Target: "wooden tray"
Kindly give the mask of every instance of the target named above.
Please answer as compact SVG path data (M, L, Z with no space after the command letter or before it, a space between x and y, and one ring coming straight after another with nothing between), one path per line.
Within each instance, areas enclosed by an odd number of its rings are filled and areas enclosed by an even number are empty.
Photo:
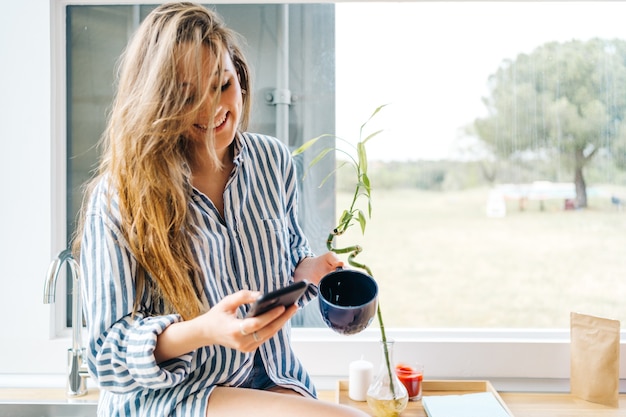
M423 395L455 395L482 392L492 392L496 398L501 404L508 414L513 417L513 415L500 396L489 381L483 380L423 380ZM348 381L344 380L339 380L336 395L336 401L341 404L347 405L361 410L371 415L373 415L371 410L366 402L352 401L348 395ZM421 401L409 401L407 408L401 414L402 417L428 417L423 408Z

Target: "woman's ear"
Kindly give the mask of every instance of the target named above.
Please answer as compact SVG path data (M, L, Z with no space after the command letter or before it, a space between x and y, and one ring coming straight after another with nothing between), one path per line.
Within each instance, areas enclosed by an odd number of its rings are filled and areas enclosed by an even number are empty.
M241 91L242 95L246 95L247 94L247 90L246 89L242 84L241 76L239 70L237 70L237 74L238 82L241 88Z

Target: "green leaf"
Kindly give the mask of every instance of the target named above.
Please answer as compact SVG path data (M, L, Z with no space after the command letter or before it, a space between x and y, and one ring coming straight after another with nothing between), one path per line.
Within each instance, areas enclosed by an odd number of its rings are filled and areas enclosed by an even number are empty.
M326 148L323 150L310 162L309 167L310 168L317 164L320 160L324 158L328 153L334 150L334 148Z
M363 173L362 176L361 180L362 180L364 188L368 191L368 196L371 189L370 181L368 176L367 173Z
M376 108L372 114L370 116L366 122L361 125L360 131L360 135L362 138L362 133L363 129L376 114L381 110L389 104L385 104Z
M383 132L383 129L381 129L371 134L365 138L362 142L364 144L374 137Z
M336 151L342 153L348 157L350 161L349 163L358 171L358 162L354 159L354 155L351 154L344 150L336 148Z
M341 224L345 224L345 225L349 224L353 217L351 213L347 210L344 210L340 218L339 223Z
M320 138L321 137L317 137L310 140L306 142L298 148L296 149L292 152L292 156L296 156L303 153L309 148L315 144Z
M360 172L365 173L367 172L368 165L367 154L365 146L363 142L359 142L357 145L358 158L359 162Z
M319 140L325 137L332 137L335 135L327 134L323 134L319 136L309 140L303 144L298 148L292 152L292 156L296 156L304 152L312 146Z
M358 219L360 226L362 234L364 234L367 221L367 220L364 214L360 209L358 212Z
M340 164L332 171L327 175L324 178L321 182L318 188L322 188L325 183L339 170L344 166L348 164L350 162L345 161Z

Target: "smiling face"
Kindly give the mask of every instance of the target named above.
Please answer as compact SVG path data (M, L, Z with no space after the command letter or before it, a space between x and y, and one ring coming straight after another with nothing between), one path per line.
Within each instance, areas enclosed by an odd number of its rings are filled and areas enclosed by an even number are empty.
M224 52L220 66L215 65L215 55L205 46L201 51L199 66L196 59L184 59L180 61L178 70L182 76L181 85L185 92L186 102L186 107L192 114L192 125L183 133L197 148L209 146L212 142L219 159L225 155L236 134L242 114L243 99L237 71L228 53Z

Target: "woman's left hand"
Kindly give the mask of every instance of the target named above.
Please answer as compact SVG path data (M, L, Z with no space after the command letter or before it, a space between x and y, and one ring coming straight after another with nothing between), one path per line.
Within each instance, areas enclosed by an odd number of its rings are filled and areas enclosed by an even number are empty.
M294 281L300 281L305 279L311 283L317 285L323 276L331 272L344 265L344 263L339 259L335 253L330 251L322 255L315 257L309 257L305 258L299 263L294 272Z

